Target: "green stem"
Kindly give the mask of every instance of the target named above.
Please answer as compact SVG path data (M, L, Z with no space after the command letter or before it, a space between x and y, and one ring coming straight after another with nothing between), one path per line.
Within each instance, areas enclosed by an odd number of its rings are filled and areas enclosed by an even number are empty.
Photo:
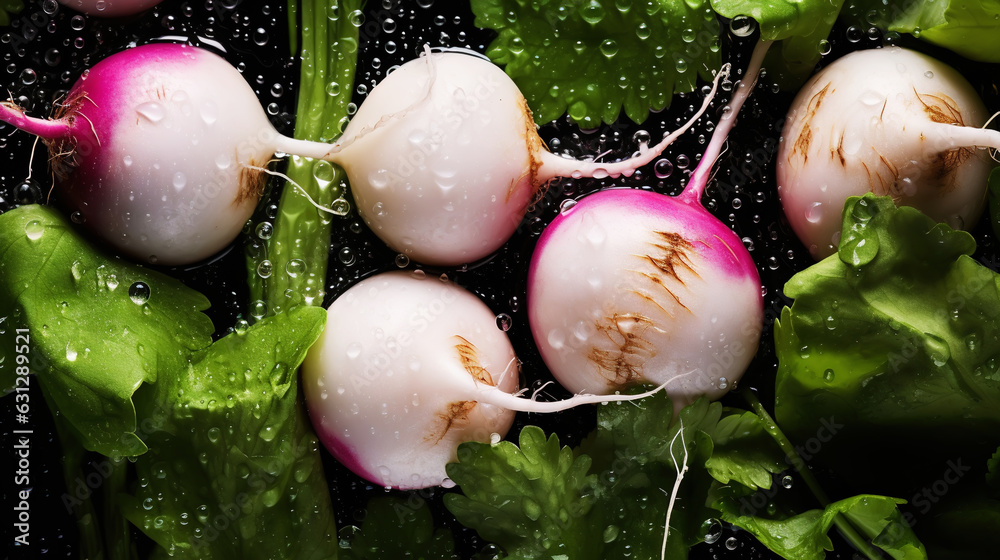
M101 560L106 558L100 527L99 518L89 494L82 497L73 493L84 478L83 471L84 458L87 452L61 416L53 415L53 421L63 454L63 472L67 495L73 497L73 502L68 505L75 519L79 536L79 551L81 560ZM42 394L50 411L59 410L50 398L48 390L43 390Z
M742 394L753 410L764 422L764 428L777 443L804 482L823 507L830 505L830 499L820 485L791 442L780 429L752 390L743 390ZM884 559L851 524L847 518L838 513L834 518L834 524L851 544L869 560L879 560Z
M350 14L362 6L362 0L309 0L298 4L297 0L289 0L290 28L301 31L301 40L292 43L301 45L301 71L294 138L330 142L341 134L341 121L347 117L356 66L359 28L351 23ZM300 304L321 305L324 297L332 217L314 207L293 184L286 183L279 202L279 210L264 255L249 260L249 278L252 301L263 301L270 315ZM340 168L323 161L292 157L286 174L320 205L329 208L343 193L344 173ZM265 278L258 274L258 267L265 258L270 263L270 275Z
M111 464L111 469L103 485L103 504L104 514L103 518L105 535L109 560L130 560L137 557L132 542L129 523L122 513L119 501L119 496L127 492L128 470L126 460L106 458Z

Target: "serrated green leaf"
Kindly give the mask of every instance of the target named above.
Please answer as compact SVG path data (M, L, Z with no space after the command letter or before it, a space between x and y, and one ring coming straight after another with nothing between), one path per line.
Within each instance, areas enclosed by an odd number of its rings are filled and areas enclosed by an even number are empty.
M521 430L518 446L506 441L493 445L474 442L462 444L458 452L459 462L447 465L448 476L463 488L465 495L447 494L444 505L464 524L476 530L485 538L502 546L510 556L521 558L548 558L552 555L565 554L572 558L587 558L587 543L579 539L580 521L593 507L593 498L584 491L595 483L593 477L586 474L592 461L586 456L574 457L571 448L560 447L557 435L546 437L540 428L529 426Z
M502 65L524 94L537 122L544 123L566 114L582 126L592 127L617 121L622 111L635 122L643 122L651 110L660 110L668 105L674 93L694 91L699 77L709 81L720 66L718 19L706 0L620 0L616 2L553 0L471 0L476 26L496 30L498 35L486 52L494 62Z
M174 279L132 263L102 254L83 239L60 213L49 207L28 205L0 215L0 317L6 317L0 338L5 352L14 347L16 328L27 329L32 372L66 424L86 449L115 457L140 455L147 449L136 433L136 416L131 396L144 383L156 381L158 376L185 368L191 353L210 344L213 326L201 311L209 307L208 299ZM129 293L131 286L142 282L148 289L148 297L134 300ZM13 368L4 367L3 389L11 388ZM5 355L4 363L14 359Z
M326 314L322 308L302 306L260 321L241 334L233 332L198 354L190 365L171 376L164 375L155 385L145 387L135 396L150 449L135 465L140 482L134 495L121 498L125 516L159 545L153 557L181 556L185 558L238 559L323 559L337 557L336 529L316 438L299 404L297 367L322 330Z

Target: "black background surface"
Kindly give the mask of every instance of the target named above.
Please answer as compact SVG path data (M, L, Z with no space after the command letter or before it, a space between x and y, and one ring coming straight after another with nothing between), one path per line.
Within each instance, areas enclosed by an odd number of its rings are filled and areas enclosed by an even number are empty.
M33 115L50 115L52 102L68 89L84 69L131 44L166 35L180 36L207 47L209 38L225 47L224 57L241 68L279 131L291 135L299 64L290 53L285 3L230 0L168 0L145 14L119 21L83 17L50 0L30 2L9 28L0 29L0 86ZM776 362L770 336L771 322L787 302L780 289L789 276L813 262L782 218L775 188L772 157L791 95L774 91L765 75L744 109L727 149L717 164L717 180L703 199L709 209L744 238L758 266L765 293L767 324L757 357L740 384L743 390L757 389L764 403L773 402L773 378ZM530 212L515 237L494 257L462 269L439 270L480 295L496 313L508 313L513 321L509 334L523 363L527 384L536 387L549 380L531 340L524 303L527 263L537 236L558 210L559 203L613 184L648 188L668 194L679 194L685 174L695 167L708 121L717 121L725 99L664 155L675 167L669 177L657 178L650 166L629 178L614 180L563 180L555 183L539 207ZM432 0L409 2L371 0L364 11L354 101L358 105L389 68L415 57L425 43L435 46L464 46L483 52L494 34L475 27L467 3ZM77 557L75 524L60 500L63 493L59 446L39 393L33 391L32 526L30 550L10 549L7 536L0 547L16 558ZM580 157L610 151L608 158L625 157L637 148L632 135L641 128L657 138L701 101L698 94L676 97L671 107L638 126L627 121L585 132L563 120L542 127L541 136L553 149ZM240 239L221 256L195 266L164 269L211 298L210 316L220 336L248 311L244 253L245 239ZM396 268L394 254L369 232L354 213L334 221L327 303L365 275ZM44 152L34 157L33 182L24 185L33 138L0 123L0 212L22 203L43 202L49 186ZM362 523L366 498L384 493L342 468L328 454L324 459L340 526ZM553 416L520 414L511 434L532 423L559 433L563 444L574 444L594 426L594 410L585 408ZM728 528L714 545L701 545L692 550L692 558L773 558L754 538ZM441 490L423 491L439 523L454 527L462 558L471 556L485 546L473 532L455 524L440 503ZM849 50L880 45L883 38L838 25L830 39L834 50L824 63ZM13 399L0 399L4 472L14 463L11 423ZM745 68L753 37L740 40L725 34L722 55L737 69ZM13 522L10 478L5 474L0 534L7 535ZM995 256L995 242L982 222L975 232L981 255ZM981 78L980 90L992 112L998 105L998 94ZM948 61L964 64L959 68L975 82L976 67L939 52ZM278 201L274 191L254 221L267 220L268 206ZM849 547L838 540L836 557L851 558ZM568 395L552 385L545 392L555 399ZM729 395L725 402L745 407L737 396ZM825 479L833 495L841 481ZM354 259L340 259L346 248Z

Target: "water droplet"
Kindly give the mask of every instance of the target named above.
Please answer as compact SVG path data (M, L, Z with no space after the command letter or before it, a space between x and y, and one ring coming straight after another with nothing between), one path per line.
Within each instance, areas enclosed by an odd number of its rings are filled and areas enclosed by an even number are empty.
M267 278L271 276L273 267L271 261L267 260L263 260L258 264L257 269L257 274L262 278Z
M783 488L787 489L791 489L793 485L793 477L789 475L785 475L781 480L781 484Z
M250 306L250 314L256 319L262 319L267 313L267 304L262 300L257 300L252 302Z
M21 82L25 85L33 85L37 80L37 74L34 70L30 68L26 68L21 72L20 77Z
M729 30L732 35L743 38L748 37L756 31L757 24L753 18L743 15L737 15L730 21Z
M495 445L499 444L502 439L502 438L499 433L493 432L495 433L491 433L490 438L490 443L491 445Z
M707 545L708 544L713 544L719 540L723 533L723 527L720 521L716 519L707 519L702 525L703 537Z
M77 350L71 346L71 344L67 342L66 351L66 359L71 362L77 361L78 354Z
M565 214L569 212L577 203L577 201L572 199L566 199L560 204L559 209L560 214Z
M606 14L604 7L598 0L591 0L583 4L580 9L580 14L583 20L589 24L594 25L602 21Z
M305 261L301 259L292 259L286 263L285 267L286 273L291 277L296 277L303 273L307 271L307 266Z
M217 427L212 427L207 430L206 434L210 442L215 443L218 441L221 435L221 430Z
M599 48L600 52L607 58L612 58L618 53L619 49L618 43L612 39L606 39L600 44Z
M172 183L174 188L179 192L183 190L186 185L186 177L183 172L178 172L174 174Z
M814 202L806 209L805 216L806 220L811 223L817 223L821 221L823 215L822 202Z
M728 550L732 550L731 551L736 549L738 545L738 540L734 537L729 537L725 542L725 546Z
M667 158L660 158L654 165L654 173L658 179L663 179L668 178L672 173L673 169L673 165Z
M496 322L497 326L501 331L505 332L509 331L513 324L512 318L507 313L501 313L496 316Z
M130 298L135 304L140 305L144 304L149 300L151 293L149 286L143 282L135 282L130 285L128 292Z
M44 233L45 227L39 220L31 220L25 224L24 228L25 234L29 240L36 241L41 238Z
M155 124L163 120L165 116L165 109L160 103L151 101L149 102L143 103L136 107L136 112L150 122Z
M824 372L823 377L826 382L830 383L834 381L835 379L835 371L832 369L826 369Z
M273 225L269 222L261 222L256 226L255 231L256 236L262 240L267 240L271 238L273 234Z
M718 381L718 387L720 390L724 390L728 388L729 386L728 379L725 377L720 377Z
M395 263L398 268L405 268L409 265L410 261L409 257L402 253L398 253L395 258Z
M618 537L620 533L620 529L615 525L608 525L603 532L602 539L604 543L610 543L615 541Z
M200 108L199 113L203 122L210 126L218 120L218 109L215 103L211 101L206 101Z

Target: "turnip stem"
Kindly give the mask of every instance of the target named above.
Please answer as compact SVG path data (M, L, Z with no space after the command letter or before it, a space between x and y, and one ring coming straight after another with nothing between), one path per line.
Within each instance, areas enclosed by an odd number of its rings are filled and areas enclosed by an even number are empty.
M27 116L21 108L12 102L8 101L0 103L0 119L17 128L46 140L53 140L68 137L70 133L70 128L67 121L60 119L43 119Z
M561 157L544 150L537 154L542 163L538 173L537 184L542 184L557 177L593 177L597 178L625 176L629 176L639 168L648 164L661 155L670 144L693 126L709 107L716 93L719 81L729 75L728 64L717 73L710 90L698 111L681 127L667 135L656 145L642 149L639 155L620 161L611 163L587 162Z
M735 124L740 109L752 92L760 72L764 57L771 44L771 41L760 41L755 47L743 79L738 82L735 92L717 126L699 164L694 171L684 191L679 195L680 199L690 204L698 204L709 181L710 175L729 133Z
M752 390L744 390L742 394L755 413L761 418L765 430L776 442L785 454L789 462L795 469L820 504L824 507L830 504L830 499L813 475L811 471L800 456L791 442L780 429ZM839 513L834 517L834 523L845 538L861 553L870 560L880 560L884 557L870 546L866 539L860 535L857 531L843 515Z

